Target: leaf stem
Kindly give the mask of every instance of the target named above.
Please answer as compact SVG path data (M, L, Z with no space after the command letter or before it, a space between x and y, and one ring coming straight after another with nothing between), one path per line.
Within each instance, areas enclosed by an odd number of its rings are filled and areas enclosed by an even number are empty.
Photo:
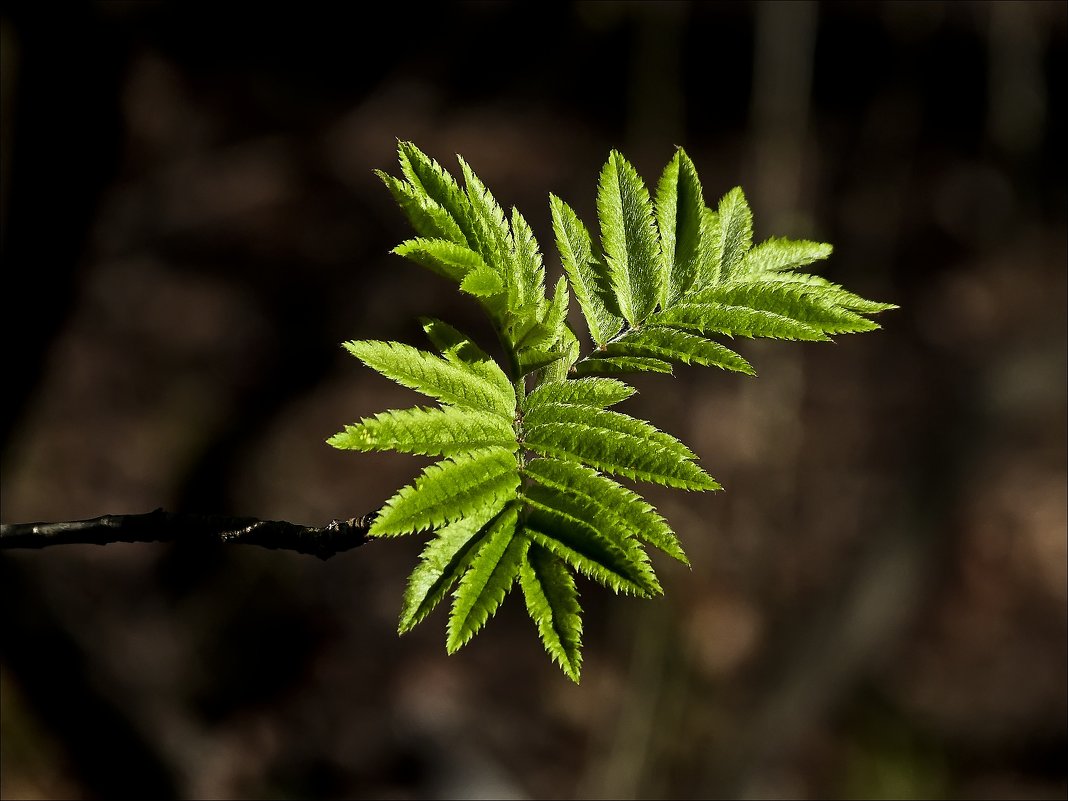
M375 514L343 521L335 520L322 527L307 526L284 521L266 521L253 518L172 513L157 509L145 514L110 515L84 520L47 523L26 523L0 524L0 549L23 548L36 549L65 544L86 544L103 545L118 543L186 541L206 545L249 544L276 550L288 550L316 556L325 560L337 554L357 547L369 541L367 534Z

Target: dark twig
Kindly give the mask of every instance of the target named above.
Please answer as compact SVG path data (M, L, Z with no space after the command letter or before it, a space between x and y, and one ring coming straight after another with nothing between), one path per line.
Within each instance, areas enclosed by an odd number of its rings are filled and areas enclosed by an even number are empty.
M189 541L218 544L250 544L272 549L289 550L325 559L363 544L368 541L367 533L374 515L342 521L335 520L322 527L305 526L284 521L265 521L254 518L232 517L171 513L158 509L146 514L108 515L87 520L46 523L0 524L0 548L40 548L63 544L90 544L103 545L115 543Z

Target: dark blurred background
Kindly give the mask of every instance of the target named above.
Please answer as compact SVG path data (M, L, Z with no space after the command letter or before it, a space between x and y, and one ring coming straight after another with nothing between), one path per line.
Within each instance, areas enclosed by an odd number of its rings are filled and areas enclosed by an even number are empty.
M120 544L1 554L0 793L6 798L709 798L1065 798L1068 659L1066 553L1066 5L1062 3L487 3L362 5L127 3L5 4L2 14L3 521L62 520L155 509L240 514L318 524L368 513L419 470L418 459L336 452L323 439L361 416L416 399L342 354L343 339L389 337L421 345L416 316L436 315L486 337L473 302L388 252L409 230L372 169L395 171L395 139L410 139L452 168L461 152L504 205L522 208L558 275L546 197L552 190L592 221L596 176L611 147L623 149L650 183L680 144L699 166L708 202L742 183L755 211L756 233L824 239L837 247L823 274L867 296L900 304L877 333L823 344L740 342L761 378L694 369L636 380L642 394L626 405L691 443L726 493L649 492L682 537L694 569L657 560L667 597L640 603L582 584L586 621L584 682L576 688L546 659L516 595L460 655L445 656L443 609L403 639L394 634L404 582L421 546L416 538L372 544L329 561L263 550Z

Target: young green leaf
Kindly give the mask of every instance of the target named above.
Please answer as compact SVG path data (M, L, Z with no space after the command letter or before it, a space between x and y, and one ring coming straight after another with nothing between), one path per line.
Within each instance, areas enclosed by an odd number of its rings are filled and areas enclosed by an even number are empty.
M705 366L713 366L750 375L756 374L751 365L740 355L720 344L688 332L665 327L649 326L632 333L608 346L606 353L610 356L624 356L649 357Z
M407 258L456 283L460 283L472 272L483 272L489 270L481 256L464 245L441 239L418 238L409 240L394 248L392 252Z
M694 460L697 456L679 440L643 421L619 412L582 405L552 402L542 397L529 398L524 417L527 432L546 424L582 424L609 431L623 433L668 450L679 460Z
M513 503L492 523L454 594L454 600L448 624L447 649L450 655L467 643L496 611L519 574L524 555L531 542L516 530L518 511Z
M700 248L700 270L698 278L694 284L694 289L699 289L719 283L721 274L721 264L723 252L722 241L722 230L718 213L710 208L704 208L702 215L702 222Z
M679 459L675 450L651 443L633 435L582 422L567 423L546 423L527 429L524 434L524 445L540 455L581 462L599 470L639 480L690 490L712 490L721 488L712 478L693 462Z
M545 289L545 272L538 244L527 222L519 211L513 207L511 223L518 280L516 306L534 305L536 309L543 304Z
M563 562L544 547L531 543L520 566L520 582L529 615L535 622L545 649L570 679L578 684L580 678L582 622L577 590L572 574Z
M718 281L730 280L735 274L741 262L752 246L752 215L741 187L735 187L720 200L717 212L719 231L715 251L719 264Z
M648 191L632 166L617 150L612 152L601 173L598 189L597 206L601 226L602 246L607 263L610 282L622 315L635 328L654 310L662 295L662 278L652 206Z
M472 215L473 228L478 250L488 265L498 273L506 289L509 305L518 304L517 288L521 282L511 231L500 206L494 197L465 161L461 157L460 162Z
M623 324L622 318L610 311L604 299L608 286L607 274L599 274L598 269L607 269L603 263L597 261L592 253L589 233L571 208L557 196L550 194L550 205L556 241L563 266L587 323L593 341L598 345L602 345L618 333Z
M835 305L836 290L814 285L775 281L730 283L708 288L688 297L688 301L698 304L722 304L773 313L785 318L798 321L827 334L849 333L869 331L879 328L877 324L846 308Z
M536 408L539 404L554 403L577 404L603 409L627 399L635 393L635 389L619 380L608 378L585 378L574 380L543 384L534 389L526 398L526 408Z
M515 455L508 448L488 447L449 457L427 467L412 485L405 486L389 499L374 521L369 532L370 536L402 535L437 526L491 509L500 509L513 498L520 482Z
M609 478L574 462L544 458L528 461L523 472L539 484L580 496L597 510L596 515L598 519L608 518L625 535L638 537L685 564L689 562L675 534L662 517L638 495Z
M818 328L775 312L722 303L680 303L656 314L649 322L659 325L703 334L718 333L732 336L765 337L783 339L821 341L829 338Z
M639 371L670 373L672 361L753 373L748 361L706 335L751 336L814 340L878 327L865 316L895 307L867 300L825 279L796 271L832 252L824 243L771 238L753 248L752 215L740 187L727 193L714 210L706 207L696 167L679 148L657 183L655 205L633 167L615 150L600 174L596 195L603 253L595 252L587 229L567 204L550 195L553 228L566 278L557 283L551 301L545 294L545 270L534 233L516 208L509 217L462 158L463 186L411 143L400 142L397 151L404 179L379 174L419 235L395 251L452 280L486 310L507 360L505 370L467 337L439 320L424 319L424 331L441 356L397 343L365 341L346 342L346 348L374 370L441 403L442 407L393 410L362 419L328 440L337 447L359 450L391 450L443 457L388 500L370 528L373 536L434 530L406 589L399 628L407 632L453 590L446 645L451 653L468 641L492 616L517 578L545 649L571 679L579 681L582 626L573 569L615 590L646 596L662 591L644 547L649 544L688 564L677 537L665 521L642 497L601 472L698 491L720 489L684 444L642 420L607 409L635 392L619 380L589 376ZM578 340L566 323L570 283L596 346L582 359Z
M511 420L515 410L515 393L507 376L497 367L492 375L488 375L482 370L476 370L467 364L448 360L400 343L364 340L343 343L345 348L368 366L400 384L457 407L490 411Z
M579 342L567 324L562 329L560 340L552 346L552 352L561 354L561 358L547 365L540 373L540 384L561 383L566 381L571 370L579 356Z
M327 442L335 448L365 451L391 451L432 456L457 454L489 446L498 446L514 450L518 448L513 427L509 422L496 415L473 410L450 407L431 409L418 407L404 410L390 410L362 420L330 438Z
M783 271L776 273L766 273L760 277L765 281L799 284L817 288L820 297L825 301L837 307L865 314L869 314L896 309L897 305L867 300L820 276L803 274L790 271Z
M655 208L657 225L660 237L662 270L665 277L661 279L662 293L660 305L666 308L692 287L700 274L702 223L705 208L701 186L695 167L681 147L664 170L658 185Z
M465 247L469 244L466 235L449 213L436 202L407 183L378 170L376 173L388 188L396 201L408 218L416 232L423 237L434 239L443 239Z
M653 372L665 374L672 374L672 367L670 362L655 358L647 357L617 356L603 356L598 355L587 357L576 364L575 373L578 377L602 375L611 375L635 372Z
M436 161L430 158L410 142L398 142L398 155L402 171L416 192L434 203L450 217L462 237L452 240L465 245L475 245L470 206L466 197L451 175Z
M490 522L501 513L492 506L436 530L434 534L422 552L419 563L410 576L404 596L403 605L398 627L400 633L406 633L433 611L470 564L480 545Z
M764 273L792 270L829 257L833 251L831 244L802 240L793 240L772 237L753 247L745 256L739 270L740 275L756 277Z
M460 290L479 298L491 298L503 292L504 286L499 274L491 268L484 265L466 274L460 284Z
M646 597L661 594L662 590L648 562L648 558L643 549L633 541L626 547L616 538L606 533L567 497L550 489L535 485L524 491L524 500L529 513L526 519L526 529L534 542L548 549L580 572L614 591Z

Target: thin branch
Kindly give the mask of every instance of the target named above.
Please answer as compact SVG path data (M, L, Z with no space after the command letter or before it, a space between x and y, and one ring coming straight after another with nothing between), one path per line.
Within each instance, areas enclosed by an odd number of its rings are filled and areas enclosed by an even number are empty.
M265 521L254 518L217 516L171 513L158 509L146 514L108 515L87 520L46 523L0 524L0 548L40 548L64 544L95 544L188 541L210 544L246 544L313 555L325 560L337 554L357 547L368 541L367 533L374 514L345 521L335 520L322 527L305 526L284 521Z

